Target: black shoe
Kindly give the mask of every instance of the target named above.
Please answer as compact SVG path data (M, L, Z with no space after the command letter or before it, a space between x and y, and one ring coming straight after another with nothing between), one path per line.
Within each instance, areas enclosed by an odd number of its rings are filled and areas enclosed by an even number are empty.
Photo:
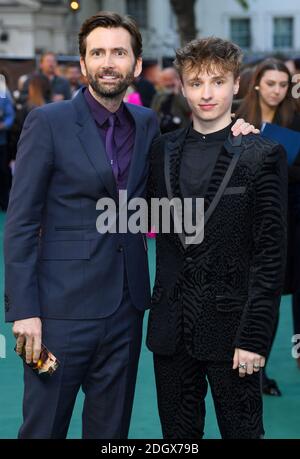
M263 394L274 396L281 396L282 394L275 380L273 379L265 379L263 382L262 390Z

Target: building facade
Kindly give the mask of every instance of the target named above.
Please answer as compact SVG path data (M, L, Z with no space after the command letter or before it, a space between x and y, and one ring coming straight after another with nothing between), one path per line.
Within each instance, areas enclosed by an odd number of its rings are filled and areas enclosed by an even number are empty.
M0 56L25 57L31 57L45 49L50 49L58 53L65 53L67 50L67 36L65 28L66 19L69 12L63 1L49 0L45 1L25 0L16 1L12 0L0 0Z
M131 14L136 18L141 28L144 40L144 57L159 60L163 57L173 57L175 48L179 47L176 19L172 11L169 0L79 0L80 8L76 13L70 10L70 0L0 0L0 56L9 56L32 57L45 50L51 50L61 55L78 55L77 36L78 30L83 20L101 9ZM270 54L276 52L284 53L293 56L300 56L300 0L248 0L249 7L246 11L234 0L197 0L195 8L196 25L199 36L214 35L234 40L250 55Z
M247 54L254 55L280 53L292 56L300 56L300 2L296 0L248 0L249 9L245 10L234 0L198 0L196 9L198 32L200 36L213 35L231 39L242 47Z

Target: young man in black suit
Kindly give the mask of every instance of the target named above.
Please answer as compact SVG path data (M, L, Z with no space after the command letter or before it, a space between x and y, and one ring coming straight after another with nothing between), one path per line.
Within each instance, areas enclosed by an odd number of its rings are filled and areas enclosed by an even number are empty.
M287 168L284 149L279 145L253 134L233 138L231 134L231 107L233 96L238 92L241 50L231 42L212 37L193 41L177 52L175 64L180 75L184 94L192 111L192 126L161 136L153 145L149 186L150 196L158 198L204 198L204 238L202 243L188 245L185 233L157 233L157 270L148 327L147 343L154 356L159 411L164 438L199 438L203 437L205 414L205 398L209 381L222 438L261 438L264 433L262 418L262 401L260 383L260 368L264 366L278 311L284 275L286 239Z

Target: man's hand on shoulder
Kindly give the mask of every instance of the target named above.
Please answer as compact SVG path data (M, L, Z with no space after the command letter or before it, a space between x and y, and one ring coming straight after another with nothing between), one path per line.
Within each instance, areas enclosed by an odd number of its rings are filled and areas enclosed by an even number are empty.
M241 135L239 134L246 135L251 133L255 134L259 134L260 132L260 130L255 128L256 127L251 124L246 122L244 119L240 118L236 120L236 121L232 127L231 130L233 135L236 136Z

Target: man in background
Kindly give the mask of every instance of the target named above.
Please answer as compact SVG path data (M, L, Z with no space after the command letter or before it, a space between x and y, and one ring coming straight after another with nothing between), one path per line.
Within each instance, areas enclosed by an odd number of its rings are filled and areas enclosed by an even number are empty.
M174 67L168 67L161 71L159 82L159 89L153 99L151 107L157 114L158 116L160 128L162 134L181 128L185 127L190 123L191 117L191 110L181 92L181 84L179 76Z
M52 94L52 99L47 102L54 102L58 101L71 99L71 91L70 84L67 79L57 75L57 69L58 65L57 60L55 53L51 52L46 52L41 56L39 66L40 70L39 73L49 80L51 86ZM30 78L30 75L24 83L21 96L22 100L26 100Z

